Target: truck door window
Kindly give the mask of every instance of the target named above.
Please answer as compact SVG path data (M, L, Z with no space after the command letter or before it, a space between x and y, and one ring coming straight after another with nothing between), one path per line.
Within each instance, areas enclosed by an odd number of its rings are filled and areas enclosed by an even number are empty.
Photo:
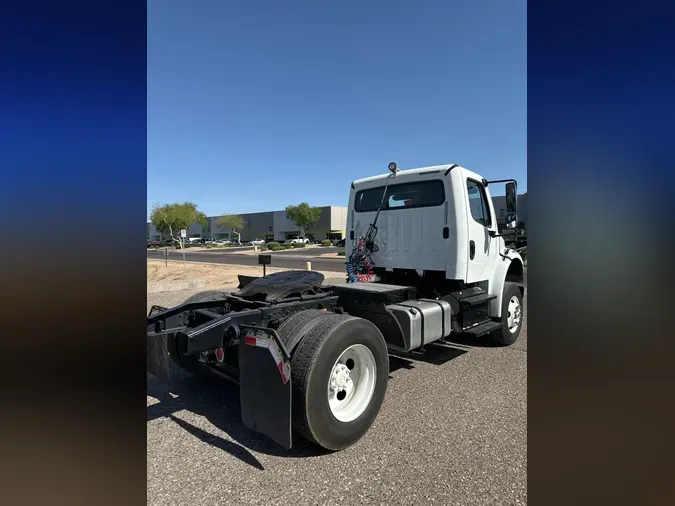
M467 180L467 187L469 199L469 205L473 219L482 225L489 228L492 224L491 221L491 217L484 188L482 184L472 180Z

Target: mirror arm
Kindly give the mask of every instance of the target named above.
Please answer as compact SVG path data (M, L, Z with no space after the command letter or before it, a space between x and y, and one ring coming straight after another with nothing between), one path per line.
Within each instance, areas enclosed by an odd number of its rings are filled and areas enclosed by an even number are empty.
M512 182L516 184L516 189L517 187L517 181L514 179L505 179L503 180L490 180L485 182L487 183L486 186L488 186L489 184L498 183L505 183Z

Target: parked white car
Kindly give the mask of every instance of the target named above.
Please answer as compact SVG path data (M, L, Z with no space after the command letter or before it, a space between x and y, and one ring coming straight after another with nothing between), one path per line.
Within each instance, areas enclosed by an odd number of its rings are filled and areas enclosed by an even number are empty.
M305 237L301 237L297 236L299 237L294 237L290 242L291 244L300 243L309 244L310 242L311 241L307 238Z
M227 245L231 244L231 241L227 240L216 240L215 242L214 240L212 244L217 245Z
M256 239L250 242L252 243L250 244L255 245L261 245L265 244L265 241L262 239Z

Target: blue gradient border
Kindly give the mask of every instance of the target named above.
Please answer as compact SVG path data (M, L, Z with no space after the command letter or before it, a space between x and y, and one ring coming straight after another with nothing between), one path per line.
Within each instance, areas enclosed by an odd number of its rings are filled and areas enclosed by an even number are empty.
M671 479L674 467L663 440L674 425L672 394L667 390L669 363L663 352L672 347L670 326L666 323L671 295L673 237L672 233L675 132L673 124L675 77L672 55L672 7L664 2L528 2L528 198L529 202L528 291L528 495L532 504L662 504L673 501Z
M0 136L0 211L4 226L1 268L5 356L10 358L2 371L6 378L5 406L13 406L3 421L4 449L8 455L0 469L10 489L4 490L7 503L47 504L56 496L67 504L146 504L145 405L145 345L142 338L145 322L145 255L142 245L145 238L146 194L146 3L135 1L23 1L4 4L0 18L0 118L2 129ZM12 466L14 452L17 459L33 463L29 468ZM32 469L29 477L19 469Z

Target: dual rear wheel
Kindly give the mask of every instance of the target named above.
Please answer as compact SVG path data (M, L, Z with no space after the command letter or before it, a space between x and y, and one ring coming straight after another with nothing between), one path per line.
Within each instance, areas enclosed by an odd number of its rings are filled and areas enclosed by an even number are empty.
M306 310L292 315L276 330L291 354L292 406L292 419L294 428L306 439L328 450L337 451L356 443L371 427L380 410L387 388L389 372L389 362L387 346L381 333L375 325L365 319L318 310ZM170 357L179 367L195 375L208 374L208 369L194 357L180 354L175 336L170 335L168 343ZM188 299L184 303L215 299L222 296L222 292L213 291L199 293Z
M296 430L307 439L328 450L341 450L357 442L371 427L380 409L387 389L389 370L388 350L384 338L375 325L364 319L320 311L304 311L289 318L278 330L280 336L286 343L299 342L292 351L292 396L293 424Z

